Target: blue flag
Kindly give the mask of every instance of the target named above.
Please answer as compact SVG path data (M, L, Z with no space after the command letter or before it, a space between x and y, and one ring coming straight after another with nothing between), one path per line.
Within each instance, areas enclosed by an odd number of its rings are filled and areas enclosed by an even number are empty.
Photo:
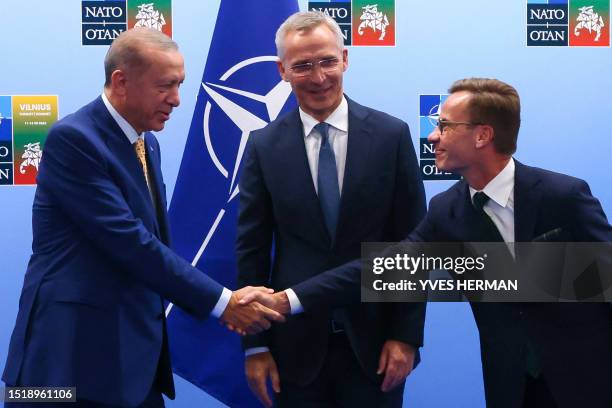
M263 127L284 111L296 107L289 84L282 81L276 67L275 31L286 18L298 10L297 0L264 0L250 1L222 0L217 18L216 24L169 212L174 249L187 260L228 288L235 289L236 267L234 250L239 190L238 185L240 165L250 132ZM244 358L238 335L229 332L214 319L198 321L171 304L166 309L173 367L176 373L231 407L260 406L248 388L244 374Z

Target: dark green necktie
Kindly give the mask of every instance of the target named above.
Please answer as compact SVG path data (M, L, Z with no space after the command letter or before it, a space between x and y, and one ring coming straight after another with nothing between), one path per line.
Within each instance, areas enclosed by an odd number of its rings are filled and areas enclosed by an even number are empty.
M483 192L477 192L473 197L473 202L477 215L477 221L475 226L477 240L481 242L502 242L504 241L498 229L488 214L484 211L483 206L491 199Z
M473 198L473 204L476 210L477 215L476 232L477 239L482 242L504 242L503 238L492 220L484 210L483 207L490 199L484 192L477 192ZM526 370L532 377L537 378L540 372L540 369L536 353L532 343L528 339L526 342Z

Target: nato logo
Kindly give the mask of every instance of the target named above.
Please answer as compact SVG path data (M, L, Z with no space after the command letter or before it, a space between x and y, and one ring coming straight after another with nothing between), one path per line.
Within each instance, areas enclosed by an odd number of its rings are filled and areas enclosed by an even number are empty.
M528 0L527 9L527 46L565 46L574 47L585 46L606 47L610 45L610 0Z
M344 40L344 45L347 46L352 45L351 1L350 1L338 1L334 2L308 2L308 11L319 11L333 18L339 26L343 34Z
M345 46L395 46L395 0L382 0L374 3L369 0L340 0L331 2L315 1L309 1L308 10L322 12L334 19L340 27L343 34Z
M108 45L124 31L130 28L137 27L152 28L162 32L172 38L172 13L171 0L108 0L91 0L82 2L81 12L82 16L82 45Z
M110 45L114 39L127 29L127 5L125 0L111 1L89 0L91 1L82 1L81 11L82 17L82 45Z
M420 167L423 180L459 180L462 176L440 170L435 166L435 150L434 145L428 142L427 137L435 128L440 115L440 108L447 98L448 94L424 94L419 96L419 155Z

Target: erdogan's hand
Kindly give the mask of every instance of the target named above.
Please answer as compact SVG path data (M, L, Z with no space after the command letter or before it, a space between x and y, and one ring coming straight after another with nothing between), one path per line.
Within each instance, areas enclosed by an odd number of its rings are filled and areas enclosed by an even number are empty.
M251 293L272 293L272 290L264 287L252 287L248 286L233 292L229 302L221 317L221 323L225 324L228 328L242 335L249 334L249 335L256 334L271 327L271 321L284 323L285 319L283 315L257 302L243 303L239 300Z
M290 303L285 291L274 293L267 292L261 291L252 291L241 299L240 304L247 304L254 301L258 302L261 304L282 314L289 314L291 311Z

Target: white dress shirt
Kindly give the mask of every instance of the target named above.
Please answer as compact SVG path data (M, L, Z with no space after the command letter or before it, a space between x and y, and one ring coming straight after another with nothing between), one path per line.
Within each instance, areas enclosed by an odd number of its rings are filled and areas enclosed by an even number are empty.
M128 139L131 145L132 144L136 143L137 139L145 137L143 133L138 134L134 128L122 117L112 105L108 99L104 92L103 92L101 96L103 102L111 115L120 128Z
M328 116L324 122L330 125L328 133L330 146L332 147L334 153L337 171L339 190L342 195L342 192L348 140L348 103L343 95L340 105ZM318 175L319 153L322 137L320 133L314 129L319 121L299 108L299 113L303 128L304 139L308 162L315 190L318 195ZM297 296L293 290L289 288L285 290L290 304L291 314L303 313L303 307ZM268 347L255 347L245 350L246 356L263 352L269 351Z
M485 204L483 208L485 212L492 220L506 243L515 243L514 208L514 195L515 165L514 161L511 157L507 164L481 191L485 193L490 199ZM477 191L469 186L470 195L473 203L473 197ZM514 245L508 245L510 251L514 257Z
M509 243L508 248L514 258L514 248L513 244L515 240L514 231L514 196L515 164L512 157L507 164L481 191L490 197L483 209L492 220L498 229L505 242ZM291 289L286 289L286 293L290 303L291 314L295 314L303 312L303 308L295 292ZM246 356L261 352L268 351L268 347L257 347L245 350ZM313 120L308 122L310 131L317 124L316 120L309 118ZM473 197L478 190L469 187L470 195L473 203ZM304 126L305 134L308 134L305 120L300 109L300 113ZM318 160L318 148L320 145L320 136L318 136L318 143L316 152L312 153ZM309 162L312 172L313 166L310 152L309 155ZM344 162L341 173L339 169L339 179L343 176ZM316 189L316 173L313 173L313 180ZM346 157L346 142L344 145L344 161ZM334 150L337 162L338 162L338 153ZM346 112L347 125L348 123L348 109ZM308 151L308 138L307 141L307 153ZM313 167L316 171L317 166Z
M325 121L329 126L329 141L334 153L337 171L340 195L342 191L346 159L348 136L348 104L344 96L340 104L329 116ZM304 138L307 156L315 190L318 194L318 184L317 180L318 176L319 152L322 138L319 132L313 128L320 122L314 118L300 108L299 113L302 122L304 133Z
M102 100L112 117L121 129L131 144L133 144L140 138L144 138L144 133L138 134L134 128L130 125L128 121L120 115L110 102L104 92L101 95ZM210 314L215 317L220 318L229 303L232 293L229 289L223 287L223 291L219 299Z
M340 193L342 192L348 140L348 104L344 95L340 104L329 116L325 121L329 126L329 142L333 149L336 163ZM299 112L303 127L305 138L305 145L310 169L315 190L318 194L318 172L319 152L322 138L319 132L313 128L320 122L299 108ZM303 312L303 308L297 296L293 290L289 288L286 291L291 308L291 314L295 314Z

